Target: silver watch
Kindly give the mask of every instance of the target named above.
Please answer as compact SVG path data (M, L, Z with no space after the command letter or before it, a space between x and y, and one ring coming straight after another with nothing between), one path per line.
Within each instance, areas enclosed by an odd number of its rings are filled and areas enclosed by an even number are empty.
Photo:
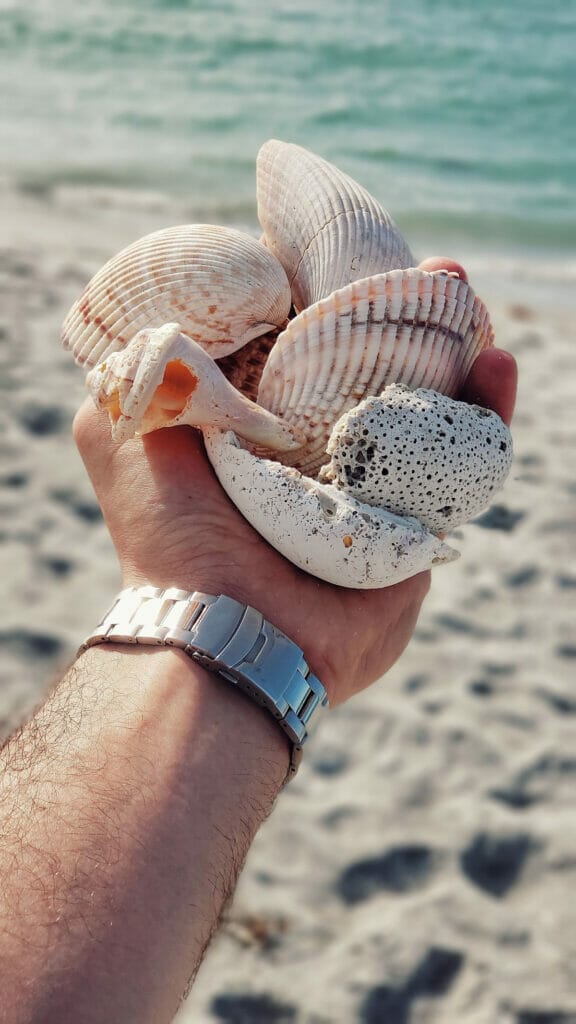
M79 653L94 645L106 642L174 646L181 649L202 666L232 683L271 713L292 743L292 751L288 779L296 773L302 754L302 747L309 734L312 718L316 724L320 710L328 706L326 691L321 683L311 672L300 648L256 610L226 596L142 586L125 589L118 594L113 604L96 629L81 645Z

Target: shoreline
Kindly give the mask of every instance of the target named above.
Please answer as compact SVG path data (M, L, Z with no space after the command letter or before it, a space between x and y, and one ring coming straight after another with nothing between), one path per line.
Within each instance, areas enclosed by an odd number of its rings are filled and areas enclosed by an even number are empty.
M192 198L160 191L91 185L51 185L34 189L0 174L0 209L4 230L4 248L25 243L28 227L23 235L22 222L34 222L33 240L43 239L51 244L62 245L61 232L54 238L55 218L73 232L79 214L95 229L96 241L113 253L142 234L176 223L196 222L226 224L257 235L260 231L256 213L256 195L250 208L245 211L203 208L201 200L194 204ZM467 261L477 273L489 279L508 275L519 283L523 281L556 287L558 297L565 286L576 284L576 245L523 245L515 241L504 242L501 238L479 238L473 241L449 224L439 224L437 232L416 223L404 228L404 233L418 258L437 253L450 253L461 262ZM106 231L110 236L110 243L106 243Z

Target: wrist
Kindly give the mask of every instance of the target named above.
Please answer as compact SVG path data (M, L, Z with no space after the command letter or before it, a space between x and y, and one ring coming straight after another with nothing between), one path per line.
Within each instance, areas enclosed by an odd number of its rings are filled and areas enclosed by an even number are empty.
M122 566L122 588L150 586L162 589L177 588L190 592L226 595L234 600L255 608L302 649L307 662L326 688L331 704L335 702L337 683L331 658L332 646L326 641L327 633L318 629L305 609L311 604L319 607L322 602L322 591L326 586L311 577L303 579L303 574L272 552L275 564L265 566L265 571L260 569L258 553L249 550L252 562L243 562L230 556L223 566L215 559L196 559L186 562L180 558L177 566L164 559L163 564L152 570L147 566L145 571L133 563ZM304 587L310 592L301 598Z
M217 558L196 557L185 561L178 552L174 565L163 550L162 564L153 569L148 566L140 567L136 564L122 565L122 588L138 588L148 586L162 589L177 588L187 592L198 592L212 594L225 594L238 601L258 608L263 604L270 604L270 597L274 602L274 585L270 583L270 579L260 579L257 562L242 564L241 559L231 557L222 564Z
M264 709L290 741L291 756L286 781L296 772L301 759L303 746L327 701L326 693L320 681L310 670L301 648L253 607L227 596L185 591L175 587L159 588L148 585L139 588L129 587L119 593L93 633L84 641L81 650L98 645L120 644L175 648L180 649L195 662L224 680L231 691L239 690Z
M120 743L126 743L124 724L128 722L128 742L151 748L141 752L157 763L158 755L188 767L191 783L200 763L213 761L217 778L232 791L259 793L272 801L284 783L288 769L290 754L288 741L265 710L252 702L248 697L199 665L177 648L151 647L110 643L88 649L80 655L77 664L84 678L95 679L103 716L113 729L118 723Z

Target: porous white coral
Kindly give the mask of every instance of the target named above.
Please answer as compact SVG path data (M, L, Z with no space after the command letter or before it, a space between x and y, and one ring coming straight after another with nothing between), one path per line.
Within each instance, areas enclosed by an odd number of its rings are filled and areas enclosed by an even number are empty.
M331 460L322 472L322 479L332 482L359 500L371 505L385 508L397 514L416 516L424 526L436 533L449 530L468 521L488 505L494 494L504 483L512 458L512 439L507 427L495 412L449 398L432 390L420 389L413 391L403 385L387 386L380 396L368 398L342 417L335 426L328 447Z

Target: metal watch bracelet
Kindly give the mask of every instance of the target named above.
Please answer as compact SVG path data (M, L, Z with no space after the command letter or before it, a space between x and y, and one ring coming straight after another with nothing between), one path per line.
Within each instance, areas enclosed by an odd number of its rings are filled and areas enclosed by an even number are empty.
M200 665L235 685L273 715L291 743L291 757L287 782L296 772L302 756L302 747L309 735L312 721L316 724L320 711L329 704L323 684L310 671L301 649L280 630L268 621L255 609L226 596L142 586L127 588L117 595L113 604L96 629L81 645L78 654L95 645L109 643L173 646L181 649Z

